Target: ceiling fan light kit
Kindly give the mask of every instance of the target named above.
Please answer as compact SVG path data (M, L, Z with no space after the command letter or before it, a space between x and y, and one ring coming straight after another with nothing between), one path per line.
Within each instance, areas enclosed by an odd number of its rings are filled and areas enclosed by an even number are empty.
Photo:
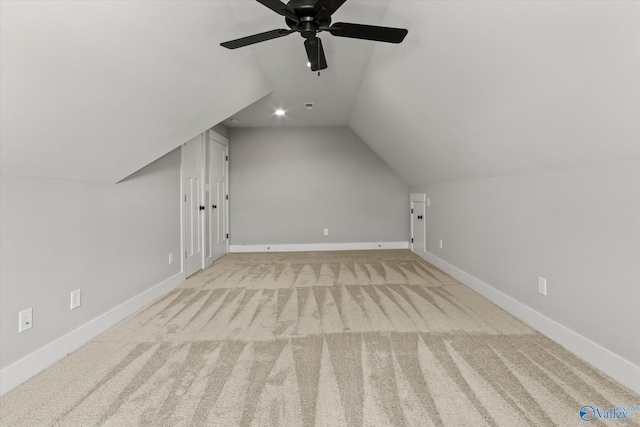
M297 32L305 39L304 44L311 70L316 71L328 68L321 39L318 37L318 33L325 31L334 36L392 43L401 43L409 32L405 29L339 22L331 25L331 17L347 0L291 0L286 4L279 0L256 0L264 6L285 17L285 21L290 30L277 29L222 43L221 46L230 49L234 49L285 36Z

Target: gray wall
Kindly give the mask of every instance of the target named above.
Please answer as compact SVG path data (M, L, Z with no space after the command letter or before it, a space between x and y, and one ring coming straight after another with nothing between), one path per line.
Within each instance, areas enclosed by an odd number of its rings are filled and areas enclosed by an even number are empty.
M640 366L640 341L637 337L640 323L640 180L640 161L629 161L522 175L410 187L411 192L425 192L432 202L426 214L428 251L543 314L635 364ZM537 276L548 279L548 297L537 294ZM438 239L443 239L443 249L438 249Z
M212 130L223 136L227 138L229 138L229 128L225 125L222 123L219 124L214 126L210 129Z
M409 236L407 184L394 172L349 129L344 127L290 128L231 128L230 159L230 244L289 244L387 242L407 241ZM329 228L329 236L323 236L323 228Z
M2 369L168 278L180 272L180 151L175 150L116 185L91 183L69 180L1 175L1 217L0 330L0 359ZM33 307L33 328L18 335L18 311ZM74 311L69 310L70 291L82 290L82 306ZM167 255L174 252L175 263L169 265Z

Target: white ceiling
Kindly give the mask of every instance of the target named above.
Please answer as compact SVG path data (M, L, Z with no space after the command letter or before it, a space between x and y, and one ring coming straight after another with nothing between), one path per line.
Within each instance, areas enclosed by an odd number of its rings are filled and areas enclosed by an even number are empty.
M232 52L217 45L237 28L226 1L0 1L1 93L1 165L3 173L105 182L117 182L265 95L272 90L250 51Z
M391 1L385 23L409 27L409 35L399 49L391 49L381 44L376 46L348 125L401 176L411 185L472 179L582 166L640 158L640 2L612 1Z
M328 68L319 75L306 67L307 59L303 38L298 33L235 50L247 49L252 51L273 90L269 95L234 115L240 122L236 124L228 120L223 123L228 126L250 127L263 126L343 126L347 124L373 49L376 42L335 37L325 32L320 33L327 60ZM238 22L238 28L228 34L228 40L279 28L288 29L283 17L254 1L232 1L232 7ZM350 22L381 26L390 0L348 0L332 17L333 22ZM287 111L286 117L276 117L273 113L278 107ZM307 102L314 102L314 111L307 111L303 105Z
M640 1L487 1L349 0L334 16L333 20L408 28L409 34L400 46L322 35L329 67L319 77L307 69L303 39L296 34L233 51L219 47L220 42L284 26L283 18L253 0L204 1L56 1L0 1L0 75L1 165L3 173L109 182L118 181L206 129L232 116L240 119L238 126L297 126L348 125L410 184L477 178L640 158ZM277 107L288 111L280 120L272 114ZM315 112L305 111L303 102L315 102Z

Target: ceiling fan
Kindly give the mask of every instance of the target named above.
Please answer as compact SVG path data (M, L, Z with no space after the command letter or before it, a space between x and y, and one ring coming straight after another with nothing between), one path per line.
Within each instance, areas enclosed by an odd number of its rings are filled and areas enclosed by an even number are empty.
M285 36L298 31L305 40L304 44L312 72L328 68L323 48L318 33L326 31L335 36L393 43L401 43L409 31L405 29L338 22L331 26L331 17L347 0L291 0L286 4L279 0L255 0L284 17L289 29L277 29L221 43L224 48L234 49L269 40Z

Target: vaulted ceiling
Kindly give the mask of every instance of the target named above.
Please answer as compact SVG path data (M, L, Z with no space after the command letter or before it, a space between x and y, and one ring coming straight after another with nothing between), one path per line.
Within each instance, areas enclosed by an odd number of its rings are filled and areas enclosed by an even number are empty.
M237 29L227 1L1 1L0 6L1 113L2 171L8 173L103 182L117 182L270 92L271 88L250 51L230 52L218 44Z
M369 41L333 37L325 31L320 34L329 66L318 75L307 67L307 59L303 38L297 34L257 44L244 49L251 49L263 72L274 89L269 95L234 115L238 123L227 120L225 125L232 127L281 126L346 126L376 43ZM232 6L238 25L237 29L227 36L231 39L278 28L288 29L283 18L255 1L233 1ZM333 16L333 22L352 22L381 26L390 0L348 0ZM273 113L276 108L287 110L287 116L280 118L274 117ZM314 103L314 111L307 111L304 105L307 101ZM385 45L389 48L405 48L401 45Z
M0 2L0 74L1 165L3 173L109 182L117 182L220 121L231 126L349 126L410 184L479 178L640 158L640 3L624 1L601 2L348 0L335 14L332 20L408 28L409 34L400 46L322 35L329 67L318 76L307 68L303 41L297 34L231 51L218 46L220 42L285 26L283 18L254 1L112 1L66 2L58 1ZM284 119L273 116L275 107L288 110ZM304 102L314 102L314 111L306 111Z
M352 129L410 184L463 180L526 173L541 170L559 169L640 158L640 2L612 1L391 1L385 22L411 28L403 49L380 49L376 46L349 122Z

